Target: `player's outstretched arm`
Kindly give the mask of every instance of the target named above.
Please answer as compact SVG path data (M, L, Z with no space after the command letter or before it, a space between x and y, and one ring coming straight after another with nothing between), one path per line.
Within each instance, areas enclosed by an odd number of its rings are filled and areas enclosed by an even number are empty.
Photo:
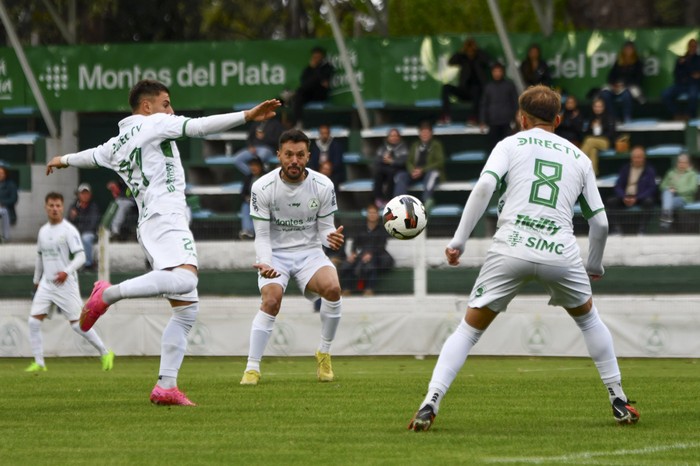
M259 104L251 109L244 112L246 121L261 121L273 118L276 114L275 110L281 106L281 102L276 99L270 99L272 100L267 100Z

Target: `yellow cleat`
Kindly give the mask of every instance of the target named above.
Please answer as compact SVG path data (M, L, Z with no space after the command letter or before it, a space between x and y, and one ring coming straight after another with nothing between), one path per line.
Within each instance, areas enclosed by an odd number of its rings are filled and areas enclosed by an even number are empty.
M240 382L240 385L253 385L253 386L257 385L261 377L260 371L252 370L246 370Z
M25 370L25 372L43 372L47 371L47 370L46 366L39 365L38 363L34 362L32 362Z
M332 369L331 360L331 355L328 353L322 353L318 351L315 354L317 362L317 374L319 382L332 382L334 379L334 374Z
M113 367L114 360L115 356L114 352L110 350L107 354L102 355L101 358L102 367L103 371L110 371Z

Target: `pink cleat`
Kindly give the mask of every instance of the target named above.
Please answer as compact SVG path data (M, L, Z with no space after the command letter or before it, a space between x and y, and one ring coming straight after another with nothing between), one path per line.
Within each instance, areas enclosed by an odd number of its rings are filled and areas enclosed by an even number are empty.
M103 280L99 280L94 283L94 287L93 290L82 310L80 318L80 329L83 331L89 331L95 323L108 309L109 305L102 300L103 291L112 285L108 282Z
M153 389L149 399L153 404L160 405L196 406L196 404L190 401L177 387L166 389L156 385Z

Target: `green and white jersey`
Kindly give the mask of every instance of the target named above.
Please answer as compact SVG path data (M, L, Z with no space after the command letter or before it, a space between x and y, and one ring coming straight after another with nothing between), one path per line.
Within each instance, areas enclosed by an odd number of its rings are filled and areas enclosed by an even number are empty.
M535 127L504 139L493 150L482 171L482 176L491 175L497 178L500 190L498 228L491 251L537 263L566 266L581 263L580 252L573 233L574 205L578 202L586 220L604 209L591 163L588 157L568 141L554 134Z
M270 222L270 242L272 251L293 251L320 248L322 244L318 229L317 219L332 215L337 209L336 197L333 183L327 176L307 168L307 178L300 183L287 183L280 176L281 168L277 168L257 180L252 186L250 204L251 218Z
M190 118L162 113L147 116L132 115L119 121L119 135L94 149L92 156L96 164L116 171L129 187L139 209L139 223L154 214L179 213L186 214L187 210L184 193L185 187L185 176L177 146L174 140L185 137L185 127Z
M53 281L58 273L66 270L73 258L73 255L84 250L80 235L76 227L66 220L62 220L60 223L53 225L49 223L44 224L39 230L37 242L37 252L41 258L43 271L41 279L44 283L52 287L56 286ZM73 271L69 276L69 280L77 281L77 272Z

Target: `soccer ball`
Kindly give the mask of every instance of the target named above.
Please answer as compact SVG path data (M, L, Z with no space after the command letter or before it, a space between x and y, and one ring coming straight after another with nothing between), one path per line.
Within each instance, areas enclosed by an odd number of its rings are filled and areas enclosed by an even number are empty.
M390 200L386 205L383 212L383 220L386 231L395 238L402 240L412 239L419 235L425 228L427 224L427 217L424 206L420 200L410 195L399 195Z

